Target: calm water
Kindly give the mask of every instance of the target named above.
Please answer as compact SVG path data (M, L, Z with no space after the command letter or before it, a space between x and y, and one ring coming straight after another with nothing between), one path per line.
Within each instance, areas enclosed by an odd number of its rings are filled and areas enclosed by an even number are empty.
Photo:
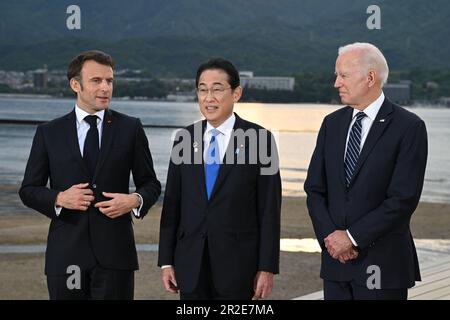
M238 104L235 110L241 117L260 124L274 132L278 140L284 195L297 196L304 196L303 187L307 167L314 148L318 129L324 116L338 108L339 106L307 104ZM429 155L422 200L426 201L450 203L450 145L447 141L450 137L450 109L412 108L427 124L429 143ZM17 125L1 124L0 129L0 184L20 184L36 127L29 125ZM185 126L202 118L195 103L113 101L111 108L140 118L144 124ZM74 101L61 99L18 99L0 98L0 119L22 119L49 120L65 114L73 108ZM158 178L165 184L171 145L171 139L174 129L154 128L145 129L148 138Z

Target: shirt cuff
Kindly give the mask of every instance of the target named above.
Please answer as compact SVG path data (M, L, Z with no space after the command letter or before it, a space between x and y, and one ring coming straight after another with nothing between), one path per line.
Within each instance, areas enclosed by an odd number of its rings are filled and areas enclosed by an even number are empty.
M62 207L56 207L55 205L54 209L55 207L55 213L58 218L62 210Z
M140 204L139 208L136 208L132 209L132 211L135 217L138 218L140 217L140 212L143 206L143 200L142 196L138 193L132 193L138 196L140 200Z
M349 236L350 239L352 243L356 248L358 245L350 233L348 229L346 231L348 236Z
M165 265L161 266L161 269L164 269L172 267L172 265Z

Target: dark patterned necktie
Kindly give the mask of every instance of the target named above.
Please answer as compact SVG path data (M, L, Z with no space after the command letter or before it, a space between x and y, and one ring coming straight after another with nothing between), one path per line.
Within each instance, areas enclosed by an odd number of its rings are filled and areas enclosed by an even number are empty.
M362 128L362 119L367 115L363 112L358 112L356 115L356 120L352 126L348 141L344 164L345 172L346 185L349 186L355 170L360 153L361 138Z

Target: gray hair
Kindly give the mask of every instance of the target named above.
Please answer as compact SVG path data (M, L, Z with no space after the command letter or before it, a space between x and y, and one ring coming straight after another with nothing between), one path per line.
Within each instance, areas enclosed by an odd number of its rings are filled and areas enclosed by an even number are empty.
M338 55L349 52L354 51L362 51L362 62L368 70L373 69L377 72L382 86L386 83L388 78L389 72L389 68L386 59L382 53L377 47L372 44L368 43L354 42L356 43L349 44L339 48Z

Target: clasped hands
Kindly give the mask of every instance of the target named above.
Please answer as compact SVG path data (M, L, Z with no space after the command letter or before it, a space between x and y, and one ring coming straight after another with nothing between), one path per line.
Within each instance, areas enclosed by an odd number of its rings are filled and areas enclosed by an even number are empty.
M352 260L357 258L358 252L354 246L345 230L336 230L330 234L324 239L325 245L328 252L334 259L338 259L341 263L345 263L347 261Z
M57 195L55 206L73 210L86 211L94 200L93 191L89 187L89 183L82 183L73 186ZM103 191L103 196L112 199L96 203L95 207L99 208L100 212L113 219L128 213L133 209L139 207L139 197L135 194L109 193Z

